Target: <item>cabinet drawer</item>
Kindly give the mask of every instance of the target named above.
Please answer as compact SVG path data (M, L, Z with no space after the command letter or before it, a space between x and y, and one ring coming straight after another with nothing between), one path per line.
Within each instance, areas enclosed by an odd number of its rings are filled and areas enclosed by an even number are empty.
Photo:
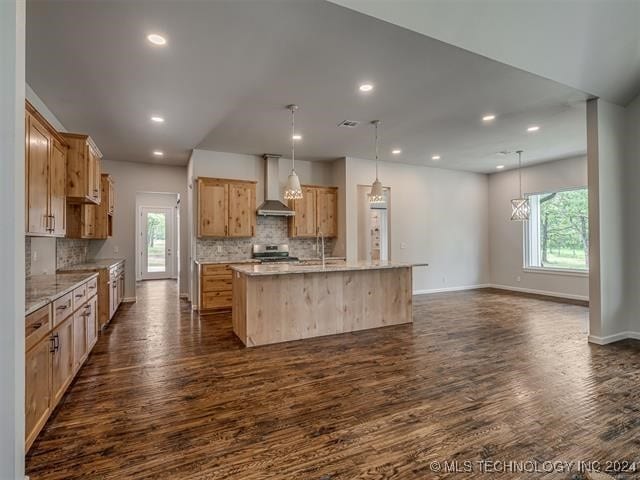
M221 292L225 291L231 294L232 288L232 279L230 275L226 276L217 275L215 276L202 276L202 292Z
M229 292L202 292L202 303L201 310L214 309L230 309L232 306L232 294Z
M87 284L84 284L79 287L73 290L73 310L75 310L79 307L86 301L87 297Z
M228 264L216 264L214 265L202 265L202 270L201 268L202 275L228 275L231 279L231 271Z
M97 294L98 277L91 279L86 285L87 293L87 298L90 298L96 294Z
M52 327L51 323L50 308L50 304L29 315L25 318L25 348L27 352L29 350L48 334Z
M59 324L73 312L73 292L70 292L65 295L59 298L53 302L53 327Z

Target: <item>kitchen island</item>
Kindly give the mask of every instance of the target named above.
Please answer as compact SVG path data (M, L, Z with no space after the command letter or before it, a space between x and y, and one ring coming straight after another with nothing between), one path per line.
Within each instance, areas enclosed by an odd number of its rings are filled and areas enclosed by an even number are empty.
M233 331L245 345L249 347L342 333L412 322L412 265L386 262L329 265L287 264L233 265Z

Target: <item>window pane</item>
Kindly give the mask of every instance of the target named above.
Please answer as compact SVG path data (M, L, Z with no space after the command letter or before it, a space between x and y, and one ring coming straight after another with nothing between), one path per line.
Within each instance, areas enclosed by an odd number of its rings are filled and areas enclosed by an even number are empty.
M539 194L530 196L532 215L526 229L527 235L527 247L526 262L527 266L567 269L588 269L588 198L587 189L572 190Z
M165 214L157 213L147 213L147 272L166 272L166 241L165 236L166 218Z

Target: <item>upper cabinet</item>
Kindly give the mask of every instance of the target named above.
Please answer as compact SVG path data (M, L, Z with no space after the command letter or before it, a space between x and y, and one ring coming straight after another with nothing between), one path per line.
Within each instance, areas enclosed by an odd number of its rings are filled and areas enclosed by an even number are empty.
M90 203L98 205L101 203L101 173L100 160L102 156L99 150L93 141L88 135L68 133L63 133L62 135L69 147L67 158L67 197L68 201L80 203Z
M198 237L250 237L255 234L256 210L256 181L248 181L210 178L200 177L197 181L198 209Z
M26 203L25 210L26 234L44 236L64 236L66 231L66 183L67 145L64 138L45 120L27 100L25 106L25 195Z
M110 238L113 234L113 215L115 206L114 189L113 181L111 176L107 174L101 174L101 205L71 203L67 204L67 224L68 222L67 235L68 238L94 239L105 239Z
M314 237L321 234L326 237L333 237L337 236L337 225L338 191L337 187L326 187L302 185L303 199L289 201L289 207L295 211L295 216L289 217L289 237Z

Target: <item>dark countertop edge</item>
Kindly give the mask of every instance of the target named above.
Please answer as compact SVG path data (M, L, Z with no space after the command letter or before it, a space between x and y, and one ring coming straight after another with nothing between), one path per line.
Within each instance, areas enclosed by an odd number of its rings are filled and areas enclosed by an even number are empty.
M95 271L103 269L108 269L125 262L125 258L120 259L95 259L91 261L82 262L82 263L59 269L57 269L56 273L61 274L75 273L79 273ZM96 263L100 261L109 262L101 265ZM82 268L78 268L78 266L82 266Z
M227 260L194 260L194 263L198 265L204 265L227 264L259 264L260 262L259 260L248 258L249 259Z
M76 282L67 288L56 293L55 295L45 296L31 303L31 307L27 308L25 306L25 316L26 316L44 307L78 287L80 285L87 282L92 279L98 277L98 272L69 272L69 274L86 275L83 279ZM67 273L61 274L59 275L67 275ZM54 277L58 274L50 276Z

